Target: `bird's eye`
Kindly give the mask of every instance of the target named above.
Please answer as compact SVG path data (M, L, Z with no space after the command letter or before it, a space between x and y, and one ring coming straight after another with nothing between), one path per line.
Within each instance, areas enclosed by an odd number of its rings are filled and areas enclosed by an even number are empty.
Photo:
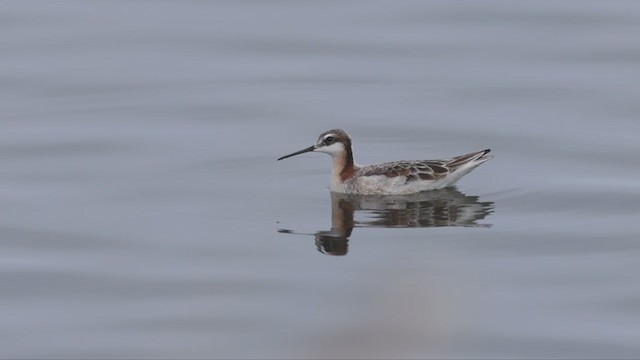
M331 143L336 139L332 136L329 136L325 138L325 143Z

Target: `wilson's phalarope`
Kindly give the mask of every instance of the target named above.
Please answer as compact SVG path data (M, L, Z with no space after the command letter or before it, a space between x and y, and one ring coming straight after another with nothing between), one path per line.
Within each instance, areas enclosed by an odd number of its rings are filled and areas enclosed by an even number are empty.
M331 178L331 191L341 193L349 193L371 195L388 195L407 194L443 188L454 185L461 178L479 165L492 158L489 149L441 160L421 160L389 162L375 165L363 166L354 163L351 138L348 133L340 129L332 129L321 134L315 145L276 159L281 160L296 155L312 151L326 153L331 155L333 162Z

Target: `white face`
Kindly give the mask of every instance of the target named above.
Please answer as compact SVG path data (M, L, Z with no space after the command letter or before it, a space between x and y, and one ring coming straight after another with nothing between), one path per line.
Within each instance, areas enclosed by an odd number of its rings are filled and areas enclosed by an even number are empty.
M326 153L334 157L344 152L344 145L338 141L336 135L332 133L328 133L321 137L316 144L316 149L313 151L319 152Z
M344 152L345 151L344 146L341 142L335 142L325 147L322 143L318 144L319 148L318 146L314 151L316 152L320 152L328 154L332 156L333 157L338 155Z

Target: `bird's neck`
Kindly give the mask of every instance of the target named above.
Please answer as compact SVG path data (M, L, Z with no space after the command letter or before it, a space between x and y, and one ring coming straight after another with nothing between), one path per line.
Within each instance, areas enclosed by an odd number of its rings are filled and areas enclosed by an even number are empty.
M333 156L332 176L334 181L338 181L343 183L353 177L355 173L355 166L352 149L349 147L342 152Z

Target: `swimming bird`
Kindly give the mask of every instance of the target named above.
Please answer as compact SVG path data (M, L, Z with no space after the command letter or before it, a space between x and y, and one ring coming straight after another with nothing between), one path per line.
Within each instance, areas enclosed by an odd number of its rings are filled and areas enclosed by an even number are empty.
M448 187L454 185L458 180L481 164L492 158L489 149L441 160L405 160L365 166L358 165L354 161L351 136L345 131L340 129L333 129L324 132L319 136L315 144L309 147L281 157L277 161L307 152L322 152L330 155L333 161L330 188L332 192L371 195L395 195L408 194Z

